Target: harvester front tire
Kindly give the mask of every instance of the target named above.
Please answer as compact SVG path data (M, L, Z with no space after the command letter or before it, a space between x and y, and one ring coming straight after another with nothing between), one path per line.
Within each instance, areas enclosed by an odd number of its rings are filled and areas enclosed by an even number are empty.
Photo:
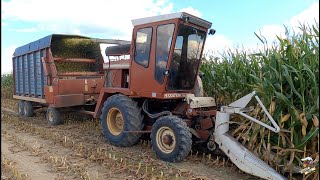
M191 149L192 145L192 135L189 130L186 123L181 118L174 116L164 116L157 119L152 128L151 135L151 141L152 147L157 157L162 160L172 162L179 162L183 160L189 153Z
M117 146L127 147L136 144L139 140L141 136L141 133L128 133L123 131L141 131L144 126L143 121L143 117L141 113L141 108L138 107L138 103L126 96L121 94L117 94L111 96L105 101L100 118L104 136L108 141L110 143Z
M52 107L48 107L47 110L46 118L48 123L48 125L53 126L58 125L62 123L60 112L55 108Z
M32 103L28 101L25 101L24 104L24 110L23 108L24 112L24 116L29 117L35 116L34 115L34 109Z
M23 100L19 100L18 103L18 112L19 116L24 116L24 101Z

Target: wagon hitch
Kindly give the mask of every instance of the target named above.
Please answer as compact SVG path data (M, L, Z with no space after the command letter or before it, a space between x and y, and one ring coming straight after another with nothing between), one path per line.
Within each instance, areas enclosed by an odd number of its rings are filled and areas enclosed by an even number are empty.
M219 145L219 147L230 159L238 168L247 173L261 178L272 180L287 179L284 177L263 161L256 156L246 148L230 135L228 134L229 128L230 114L236 113L245 117L277 133L280 131L280 128L266 109L257 95L255 91L226 106L222 106L220 111L217 112L215 128L214 134L215 138L215 142ZM264 123L244 113L254 110L246 107L247 105L254 96L260 105L274 127Z

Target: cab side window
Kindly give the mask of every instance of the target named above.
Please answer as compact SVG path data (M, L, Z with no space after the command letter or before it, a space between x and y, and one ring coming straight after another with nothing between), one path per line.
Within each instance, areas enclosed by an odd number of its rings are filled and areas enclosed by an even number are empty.
M136 38L135 43L135 54L134 59L135 57L135 62L139 64L144 67L148 67L149 64L150 52L152 37L152 28L150 27L146 28L144 28L137 30Z

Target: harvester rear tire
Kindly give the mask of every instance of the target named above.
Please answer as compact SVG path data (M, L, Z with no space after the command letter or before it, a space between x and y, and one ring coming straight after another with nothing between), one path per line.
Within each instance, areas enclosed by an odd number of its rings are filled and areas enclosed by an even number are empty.
M58 125L62 123L60 112L55 108L52 107L48 107L47 110L46 118L48 123L48 125L53 126Z
M24 116L24 101L23 100L19 100L18 105L18 112L19 116Z
M191 149L192 145L192 135L189 130L186 123L181 118L174 116L164 116L157 119L152 128L151 135L151 141L152 147L157 157L162 160L172 162L178 162L182 161L186 157L187 157Z
M33 115L35 114L34 111L33 106L31 102L27 101L25 101L24 104L24 110L23 108L24 112L24 116L29 117L35 116Z
M121 94L113 95L106 100L102 109L101 116L100 116L103 133L108 142L114 145L119 146L126 147L131 146L137 143L141 137L141 133L128 133L123 131L140 131L144 128L143 120L143 116L141 113L141 108L137 106L139 104L127 96Z

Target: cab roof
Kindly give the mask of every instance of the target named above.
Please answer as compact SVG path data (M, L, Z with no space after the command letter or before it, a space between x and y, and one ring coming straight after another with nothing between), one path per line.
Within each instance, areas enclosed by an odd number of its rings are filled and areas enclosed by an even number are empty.
M189 22L206 28L208 29L211 28L212 24L211 22L205 20L187 13L183 12L179 12L177 13L167 14L156 16L148 17L144 18L134 19L132 21L132 25L134 26L146 24L156 22L168 20L175 19L181 19L186 20L184 19L189 19Z

